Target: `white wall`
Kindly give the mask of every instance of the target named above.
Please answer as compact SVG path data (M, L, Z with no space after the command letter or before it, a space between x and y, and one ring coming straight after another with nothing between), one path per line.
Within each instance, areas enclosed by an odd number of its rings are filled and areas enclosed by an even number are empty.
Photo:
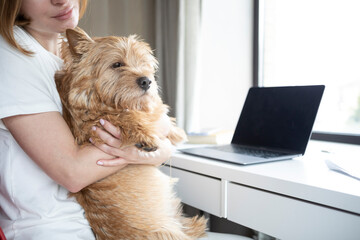
M202 79L201 104L202 108L199 110L200 118L200 124L203 128L216 127L222 127L228 129L234 129L241 111L248 89L252 83L252 52L253 0L204 0L202 8L203 15L202 22L202 62Z

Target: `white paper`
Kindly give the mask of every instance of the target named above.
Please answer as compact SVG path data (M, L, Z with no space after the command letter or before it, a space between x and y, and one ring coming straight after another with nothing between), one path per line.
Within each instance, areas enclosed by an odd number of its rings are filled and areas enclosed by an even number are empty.
M353 157L347 157L349 158L344 157L340 158L335 155L325 160L326 163L329 168L330 169L337 172L341 173L354 178L358 180L360 180L360 159L356 159Z

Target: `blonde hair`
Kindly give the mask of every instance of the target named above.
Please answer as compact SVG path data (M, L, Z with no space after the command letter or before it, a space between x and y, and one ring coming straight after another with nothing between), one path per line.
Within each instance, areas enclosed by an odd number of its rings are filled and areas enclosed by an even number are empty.
M12 46L16 48L24 54L29 56L34 53L21 47L16 41L14 37L13 28L14 25L21 26L25 26L29 24L31 20L25 19L23 15L20 14L21 4L22 6L22 0L0 0L0 35ZM88 0L80 0L80 8L79 13L80 19L84 15L86 8Z

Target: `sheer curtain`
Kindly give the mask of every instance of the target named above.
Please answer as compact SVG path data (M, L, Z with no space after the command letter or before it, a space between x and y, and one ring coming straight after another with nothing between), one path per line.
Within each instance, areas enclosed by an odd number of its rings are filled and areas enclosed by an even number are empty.
M159 83L161 87L164 101L172 107L171 114L177 118L178 125L188 131L198 130L199 116L197 109L199 106L200 76L200 57L201 48L200 44L201 38L201 0L175 0L171 1L165 0L156 0L156 41L156 55L160 64L158 75Z

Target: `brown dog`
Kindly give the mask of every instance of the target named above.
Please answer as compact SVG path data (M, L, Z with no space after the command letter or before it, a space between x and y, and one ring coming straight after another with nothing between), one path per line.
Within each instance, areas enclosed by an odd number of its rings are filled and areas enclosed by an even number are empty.
M63 114L79 145L88 144L89 138L96 142L101 142L100 138L91 130L93 126L101 127L98 121L102 118L107 120L119 128L121 132L122 147L133 145L137 146L145 154L156 150L158 138L154 124L162 117L167 116L168 108L159 97L154 75L157 67L157 63L148 44L140 41L133 36L127 37L108 37L91 39L85 32L78 28L74 30L66 30L67 42L62 43L62 56L64 60L64 69L56 73L55 80L63 105ZM149 165L129 165L117 173L95 183L74 194L77 200L85 210L86 216L98 240L120 239L133 240L155 239L170 240L180 240L195 239L205 234L206 220L202 217L186 218L182 216L180 200L176 198L173 189L173 180L164 174L156 167ZM185 136L184 132L175 126L174 120L169 121L170 127L169 140L174 144L182 141Z

